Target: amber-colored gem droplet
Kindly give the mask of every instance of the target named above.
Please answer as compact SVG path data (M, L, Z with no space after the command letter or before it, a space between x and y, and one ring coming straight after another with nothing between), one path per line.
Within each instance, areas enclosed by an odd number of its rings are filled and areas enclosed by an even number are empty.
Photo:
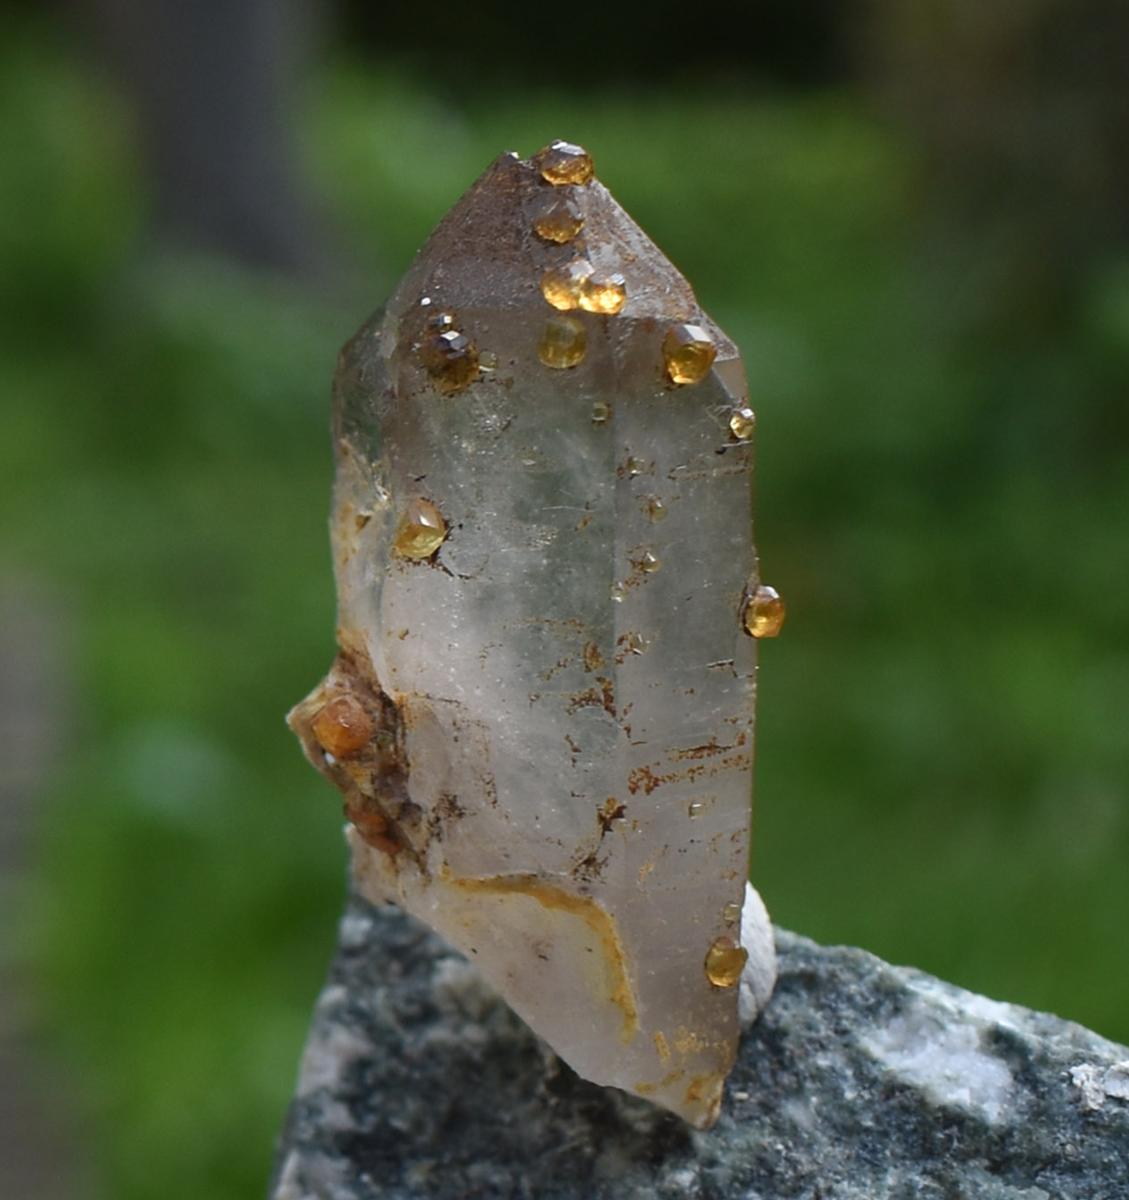
M395 552L402 557L418 561L430 558L441 546L448 533L446 522L436 506L427 500L417 499L409 504L400 521L393 545Z
M583 324L575 318L564 316L555 316L547 320L539 346L539 359L545 365L553 368L562 369L574 367L584 359L587 346L587 336Z
M731 988L737 984L748 957L747 951L735 943L731 937L723 936L716 939L710 946L705 959L705 973L710 983L719 988Z
M559 244L563 244L573 240L584 226L584 217L578 204L565 196L557 195L548 198L534 219L534 229L537 235L547 241Z
M625 467L628 477L635 477L643 473L646 469L646 465L640 458L633 456L629 456L626 461Z
M734 438L744 440L751 437L755 429L755 414L751 408L741 407L733 412L729 421L729 428Z
M743 624L747 633L756 638L766 638L775 637L780 633L785 620L786 610L784 601L774 587L766 585L759 585L746 600L743 617Z
M479 357L474 343L464 334L455 329L439 324L433 327L440 331L428 334L420 346L420 359L428 374L440 392L447 394L460 390L476 379L479 372ZM446 314L441 314L434 320L449 319Z
M543 275L541 282L541 291L546 301L556 309L564 311L580 308L582 292L593 269L587 260L578 258L563 266L551 268Z
M373 720L365 708L357 698L348 694L341 694L328 701L317 713L311 726L314 737L323 750L337 759L345 759L354 756L367 746L373 737L375 728Z
M623 276L617 272L609 275L599 277L591 276L583 282L579 296L579 306L587 311L607 315L617 315L623 308L626 302L626 284Z
M644 572L650 574L658 572L661 567L661 559L649 550L643 552L638 561L639 568Z
M593 403L591 419L593 424L600 425L606 424L611 415L611 407L607 402L600 400Z
M592 178L594 173L593 161L587 151L577 145L558 140L543 149L534 157L534 161L542 176L547 182L555 186L587 184Z
M705 804L701 801L692 801L688 806L688 816L692 819L696 819L701 816L705 809Z
M708 372L716 356L716 348L709 334L699 326L689 325L678 325L669 330L664 340L663 347L664 362L668 376L675 384L690 384L700 381Z
M658 522L663 520L667 517L669 510L663 501L658 496L651 496L647 502L647 515L652 522Z
M723 917L727 924L732 924L740 920L742 912L742 904L735 902L724 905L723 913Z

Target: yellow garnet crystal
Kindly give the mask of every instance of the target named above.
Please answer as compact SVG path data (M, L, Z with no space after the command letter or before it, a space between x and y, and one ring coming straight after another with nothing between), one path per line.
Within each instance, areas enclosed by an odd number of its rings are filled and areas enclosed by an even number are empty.
M579 296L580 307L590 312L608 315L618 314L624 307L626 300L626 284L622 274L614 273L609 275L598 277L590 276L583 281Z
M663 342L663 356L667 375L674 383L682 385L696 383L706 376L716 356L716 348L709 334L697 325L677 325L669 330Z
M745 440L751 437L755 429L756 420L754 411L750 408L744 406L733 411L729 421L729 428L733 437L739 440Z
M583 228L584 218L580 208L575 201L559 194L548 198L534 219L534 231L543 240L558 244L564 244L574 239Z
M578 258L562 266L549 269L543 276L541 282L541 291L546 301L556 309L564 311L575 309L581 306L584 290L593 268L587 260Z
M401 518L393 544L394 552L402 557L416 561L426 560L435 554L447 536L448 529L445 520L435 505L425 499L417 499L410 503Z
M460 390L476 379L479 373L479 356L473 341L457 329L450 314L440 313L429 322L429 331L419 348L420 361L438 390L445 394Z
M743 617L743 624L747 633L756 638L769 638L779 636L786 617L786 608L783 600L775 588L761 584L746 599Z
M546 323L538 349L540 361L551 368L565 369L576 366L584 358L587 347L587 336L583 324L576 318L565 316L556 316L549 319Z
M748 952L729 937L723 936L713 940L707 953L704 964L706 976L711 984L719 988L732 988L737 984L748 958Z
M325 752L338 759L350 758L360 752L371 740L375 731L374 722L362 704L353 696L346 694L332 698L322 707L313 720L311 727L314 737Z
M594 170L592 158L582 147L558 140L542 150L535 156L534 161L544 180L555 186L587 184L593 178Z

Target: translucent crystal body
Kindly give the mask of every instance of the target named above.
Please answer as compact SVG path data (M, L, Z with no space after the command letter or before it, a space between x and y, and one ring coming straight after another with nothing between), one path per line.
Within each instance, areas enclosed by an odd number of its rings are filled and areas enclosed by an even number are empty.
M731 415L746 403L742 368L735 347L702 311L687 283L594 178L584 152L556 145L529 164L510 154L496 161L434 232L385 307L343 350L335 385L336 489L333 534L339 598L339 656L325 681L290 716L310 759L344 791L357 880L367 896L396 900L460 948L528 1023L582 1076L640 1094L705 1128L716 1119L738 1036L737 987L749 943L761 999L771 990L771 937L761 908L741 921L748 858L756 642L742 624L759 579L750 532L750 445L731 436ZM607 289L595 310L558 313L541 288L580 255ZM537 224L566 183L583 232L564 245L546 239ZM353 748L360 720L340 707L343 694L366 707L374 733L365 747ZM434 344L447 328L466 340L451 348ZM475 348L475 371L461 370L467 345ZM450 317L438 334L431 313Z

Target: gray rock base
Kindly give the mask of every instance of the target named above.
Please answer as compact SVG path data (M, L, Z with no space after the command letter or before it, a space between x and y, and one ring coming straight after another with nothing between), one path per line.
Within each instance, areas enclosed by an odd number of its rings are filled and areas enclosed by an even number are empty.
M895 968L858 949L824 947L779 930L780 978L772 1003L743 1041L719 1125L703 1134L638 1099L582 1081L556 1058L479 979L475 970L409 917L352 899L342 921L338 953L317 1006L270 1193L273 1200L653 1200L881 1200L1127 1200L1129 1196L1129 1051L1067 1021L978 997L914 970Z

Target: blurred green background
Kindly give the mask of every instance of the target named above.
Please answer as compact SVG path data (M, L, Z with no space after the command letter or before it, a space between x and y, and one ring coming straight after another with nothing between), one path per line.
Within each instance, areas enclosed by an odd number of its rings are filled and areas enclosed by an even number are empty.
M0 9L0 597L28 684L10 670L3 692L10 745L40 749L3 797L26 814L9 946L40 1065L21 1092L63 1124L74 1194L224 1200L261 1194L342 898L344 863L337 799L303 762L281 716L318 679L333 655L333 600L326 526L331 475L327 393L337 348L386 293L434 224L495 154L566 137L590 148L602 180L693 281L703 303L743 347L758 424L758 538L766 573L790 603L785 636L762 649L755 876L777 922L822 940L852 942L992 995L1051 1010L1129 1042L1129 183L1126 10L1111 0L817 4L684 19L673 6L627 4L590 32L584 9L532 15L573 24L545 30L515 5L425 19L408 5L328 7L301 28L277 123L294 150L286 196L264 182L248 203L267 226L289 205L286 236L264 246L238 224L193 228L208 199L163 160L179 146L145 116L146 90L114 51L114 4Z

